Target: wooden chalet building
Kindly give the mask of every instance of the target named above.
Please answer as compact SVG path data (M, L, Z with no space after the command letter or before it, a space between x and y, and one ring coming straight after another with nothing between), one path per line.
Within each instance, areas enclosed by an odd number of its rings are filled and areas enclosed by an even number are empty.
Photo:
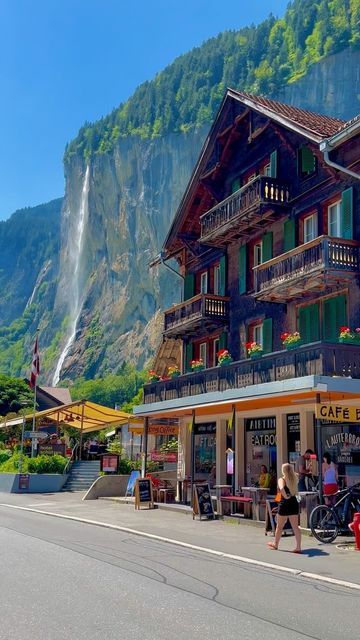
M339 342L340 326L360 327L359 249L360 245L359 118L347 123L277 102L229 89L226 93L167 236L161 255L163 261L176 258L183 281L183 300L165 311L164 340L182 340L181 376L144 385L144 404L136 408L136 413L152 421L179 418L180 452L177 477L198 480L210 478L219 485L228 482L225 451L230 445L235 451L235 488L256 481L261 465L276 467L308 448L316 449L314 406L316 400L335 402L360 396L360 342ZM338 468L344 477L360 475L360 439L348 453L348 463ZM329 437L335 428L360 435L359 425L322 425L323 446L328 450ZM300 333L300 341L294 349L284 348L282 333ZM231 364L218 367L217 352L226 347L232 356ZM250 358L246 345L255 342L262 348L259 356ZM345 453L339 442L330 451L337 460ZM192 371L191 361L203 360L204 370Z

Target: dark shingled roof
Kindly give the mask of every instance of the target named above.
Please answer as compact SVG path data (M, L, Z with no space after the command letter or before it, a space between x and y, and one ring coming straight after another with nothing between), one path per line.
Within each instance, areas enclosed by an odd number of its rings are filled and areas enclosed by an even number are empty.
M257 96L232 89L229 91L241 101L243 101L250 106L257 107L261 110L265 109L275 115L281 116L293 124L301 127L317 137L322 138L329 137L335 134L346 125L345 121L332 117L326 116L303 109L285 104L278 101Z

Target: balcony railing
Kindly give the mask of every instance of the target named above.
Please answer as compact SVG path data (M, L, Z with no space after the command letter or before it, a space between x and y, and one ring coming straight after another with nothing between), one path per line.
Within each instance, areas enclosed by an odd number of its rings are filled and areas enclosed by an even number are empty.
M275 352L254 360L248 359L232 363L224 367L216 367L199 372L186 374L174 379L144 385L144 403L151 403L180 398L206 393L241 388L248 386L311 375L338 376L360 378L360 346L345 344L327 344L318 342L300 347L296 350Z
M215 329L219 326L224 326L227 324L229 315L229 299L225 297L209 294L200 294L165 311L164 328L164 335L168 337L178 337L195 335L200 328L207 330Z
M263 300L285 302L315 290L320 291L350 277L359 272L359 247L357 242L350 240L334 239L324 236L311 241L254 268L255 278L255 296ZM326 277L319 278L323 273Z
M247 184L223 201L201 216L200 220L201 228L201 241L207 242L226 237L228 233L233 232L235 226L237 231L254 226L265 210L271 211L276 206L286 206L290 200L290 195L288 186L280 180L263 176L259 176Z

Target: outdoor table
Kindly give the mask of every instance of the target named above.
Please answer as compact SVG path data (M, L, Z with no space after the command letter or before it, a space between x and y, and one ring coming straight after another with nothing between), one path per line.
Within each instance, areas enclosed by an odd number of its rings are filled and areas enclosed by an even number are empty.
M253 516L253 520L265 520L265 506L267 497L269 492L269 488L251 487L242 487L242 492L244 497L248 497L252 498L253 502L253 507L252 512ZM264 518L259 516L264 515ZM263 514L262 514L261 509L262 507Z

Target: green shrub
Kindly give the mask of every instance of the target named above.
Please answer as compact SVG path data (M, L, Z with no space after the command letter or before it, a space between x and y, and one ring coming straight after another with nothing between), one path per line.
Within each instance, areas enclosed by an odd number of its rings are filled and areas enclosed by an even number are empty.
M60 455L48 456L43 455L29 459L27 456L23 456L22 471L24 473L34 473L43 474L47 473L54 474L62 474L67 463L67 458ZM9 457L8 454L5 460L1 462L5 452L0 452L0 472L7 473L18 473L21 454L20 453L16 453Z
M0 468L2 464L8 461L11 456L12 455L10 450L0 450Z

